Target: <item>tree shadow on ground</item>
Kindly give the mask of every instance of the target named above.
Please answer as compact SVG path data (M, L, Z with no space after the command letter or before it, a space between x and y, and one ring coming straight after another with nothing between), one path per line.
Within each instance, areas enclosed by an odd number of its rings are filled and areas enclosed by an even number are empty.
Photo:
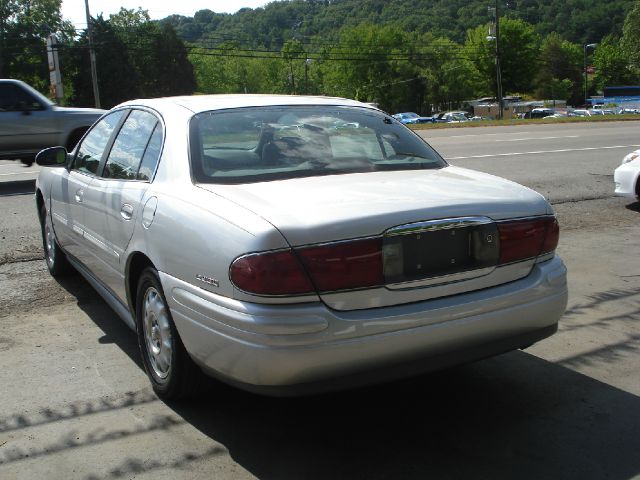
M523 352L513 352L489 360L410 380L353 391L307 398L287 399L264 398L225 388L192 404L171 405L179 415L210 437L226 446L234 460L259 478L287 479L482 478L498 479L531 478L629 479L640 473L640 398L575 372Z
M212 381L212 391L190 402L166 402L180 417L216 442L224 445L235 462L260 479L427 479L471 478L504 479L603 479L626 480L640 474L640 397L522 351L517 351L472 364L404 381L345 392L303 398L269 398L246 393ZM77 296L79 305L105 334L104 338L115 343L140 366L135 336L108 307L76 279L64 281L62 285ZM156 470L139 459L128 459L123 471L137 473Z

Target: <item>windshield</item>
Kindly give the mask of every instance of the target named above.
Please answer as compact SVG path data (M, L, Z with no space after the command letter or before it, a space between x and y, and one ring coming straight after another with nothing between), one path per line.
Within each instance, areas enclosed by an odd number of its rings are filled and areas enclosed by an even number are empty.
M256 107L206 112L193 116L190 126L191 164L196 181L206 183L245 183L313 176L389 170L431 169L444 167L447 163L418 136L382 112L363 108L335 106L284 106L280 107Z

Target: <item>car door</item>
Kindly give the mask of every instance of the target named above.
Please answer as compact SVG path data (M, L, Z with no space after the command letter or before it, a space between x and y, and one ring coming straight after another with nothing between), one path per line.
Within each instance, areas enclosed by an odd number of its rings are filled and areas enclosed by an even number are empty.
M76 153L69 166L61 175L59 185L54 186L51 191L51 209L53 226L59 243L65 251L84 263L87 259L87 250L91 248L86 244L85 233L86 228L85 195L89 186L95 177L105 151L110 142L113 133L123 117L123 112L117 111L102 118L86 135L76 149Z
M135 228L136 222L140 215L140 202L152 179L160 154L162 144L163 130L160 120L153 112L140 109L132 109L127 114L114 140L100 173L93 181L85 193L85 204L89 215L85 218L86 238L95 245L91 252L90 268L100 280L126 303L126 295L124 285L125 271L125 253Z

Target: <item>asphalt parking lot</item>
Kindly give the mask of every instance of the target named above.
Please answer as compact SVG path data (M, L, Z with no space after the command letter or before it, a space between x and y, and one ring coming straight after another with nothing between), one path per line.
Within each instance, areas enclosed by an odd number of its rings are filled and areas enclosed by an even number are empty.
M294 399L274 399L248 394L212 382L206 395L188 403L166 403L154 397L141 366L135 337L81 277L72 276L58 282L50 277L41 258L39 233L32 196L27 193L34 171L0 161L0 206L0 404L0 479L176 479L328 479L522 478L529 479L640 479L640 203L612 196L613 171L624 155L640 146L640 122L434 130L421 133L453 164L501 175L537 189L552 201L562 228L558 251L569 268L570 300L557 334L530 348L410 380L329 395Z

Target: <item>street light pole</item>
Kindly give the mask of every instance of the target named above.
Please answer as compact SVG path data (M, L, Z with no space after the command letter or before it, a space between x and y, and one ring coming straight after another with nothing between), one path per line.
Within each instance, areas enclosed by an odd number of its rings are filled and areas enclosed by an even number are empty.
M590 44L584 44L584 60L583 64L584 80L584 103L586 107L588 99L588 87L587 64L587 48L595 48L597 45L597 43L592 43Z

